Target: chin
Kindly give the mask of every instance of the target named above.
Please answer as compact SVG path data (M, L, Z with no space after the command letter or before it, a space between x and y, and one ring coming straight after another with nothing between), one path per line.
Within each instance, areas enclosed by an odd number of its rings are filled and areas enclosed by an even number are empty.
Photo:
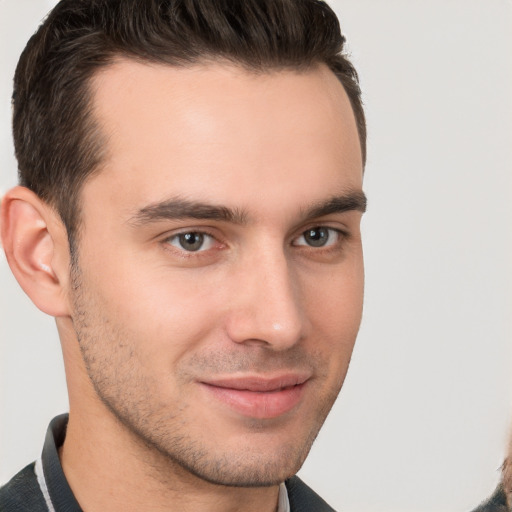
M236 487L266 487L278 485L294 475L302 466L310 450L318 432L317 428L312 434L292 437L291 431L285 436L280 435L273 438L264 435L260 436L248 435L235 444L226 443L225 448L221 451L215 446L204 444L200 447L189 439L186 450L183 446L176 450L177 446L173 446L173 450L162 450L161 454L166 456L168 461L202 480L216 485Z
M297 463L291 464L289 460L276 460L268 461L259 457L254 460L235 461L219 460L209 462L205 464L186 465L181 463L183 469L204 481L216 485L234 487L269 487L278 485L295 474L302 467L303 460Z

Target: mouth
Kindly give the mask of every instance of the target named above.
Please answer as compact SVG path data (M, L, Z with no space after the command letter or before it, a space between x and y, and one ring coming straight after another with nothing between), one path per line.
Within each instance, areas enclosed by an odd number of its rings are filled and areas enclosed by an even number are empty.
M310 376L303 374L287 374L267 378L254 376L221 378L200 382L206 392L215 400L235 412L244 416L256 419L270 419L279 417L289 412L297 406L301 401Z

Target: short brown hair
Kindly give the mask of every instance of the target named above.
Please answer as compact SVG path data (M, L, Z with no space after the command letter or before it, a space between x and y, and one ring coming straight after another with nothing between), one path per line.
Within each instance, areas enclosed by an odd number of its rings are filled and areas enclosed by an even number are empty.
M317 63L325 63L336 75L346 90L355 115L364 163L366 155L366 128L357 73L343 52L345 42L336 15L326 3L320 0L61 0L29 41L21 56L15 73L13 99L13 127L15 150L19 165L20 183L29 188L57 210L66 226L71 241L79 223L79 194L84 181L101 166L103 145L100 132L91 113L89 84L94 73L120 56L142 61L164 63L175 66L185 66L208 60L223 59L255 71L278 69L305 69Z

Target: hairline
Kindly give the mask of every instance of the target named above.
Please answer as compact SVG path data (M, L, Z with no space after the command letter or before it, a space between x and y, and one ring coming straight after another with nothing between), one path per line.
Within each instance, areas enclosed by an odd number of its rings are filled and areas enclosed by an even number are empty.
M95 150L101 155L97 164L84 176L75 190L74 211L71 224L68 219L62 218L58 201L54 199L50 205L54 207L65 226L71 255L77 248L83 224L82 214L83 198L82 192L88 181L103 172L108 158L108 136L104 131L100 121L95 115L96 109L95 95L96 91L95 83L101 75L119 64L127 62L135 62L144 66L167 67L182 69L207 68L211 66L223 66L237 69L256 76L269 75L286 71L304 74L323 67L336 77L349 101L354 118L361 154L363 154L363 143L350 96L338 74L324 60L318 59L312 61L293 64L279 63L266 63L258 65L242 60L211 53L203 55L193 60L183 60L173 63L161 58L149 56L146 58L126 52L113 52L109 58L95 68L83 83L84 101L82 122L86 128L84 134L87 142L92 144Z

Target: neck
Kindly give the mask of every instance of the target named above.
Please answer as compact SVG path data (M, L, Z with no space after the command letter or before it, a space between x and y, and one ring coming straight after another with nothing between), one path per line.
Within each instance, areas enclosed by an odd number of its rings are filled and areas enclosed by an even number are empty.
M82 509L92 512L108 510L127 512L145 510L170 512L174 511L207 512L263 511L274 512L277 508L279 487L243 488L211 484L193 475L153 449L133 439L134 435L130 433L106 410L101 414L81 414L71 409L65 442L59 453L63 469L70 486Z

